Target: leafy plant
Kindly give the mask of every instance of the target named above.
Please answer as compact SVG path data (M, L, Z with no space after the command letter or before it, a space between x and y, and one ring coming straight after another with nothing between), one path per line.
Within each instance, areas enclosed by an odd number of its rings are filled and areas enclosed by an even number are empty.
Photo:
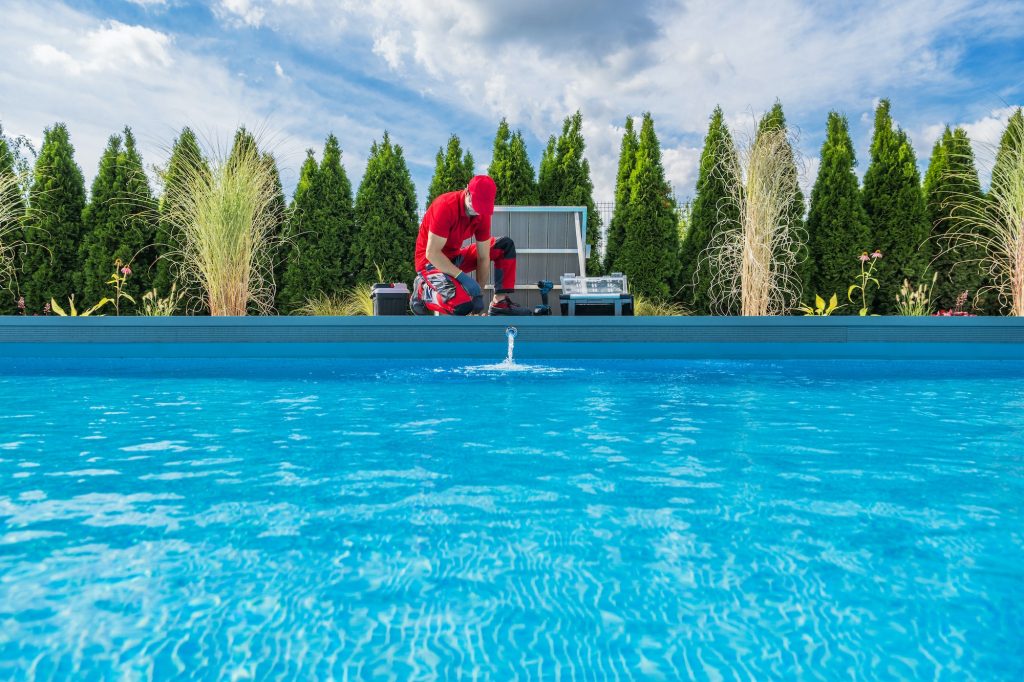
M802 306L797 309L806 315L815 316L830 316L836 310L842 306L838 304L837 298L837 294L833 293L827 305L821 296L815 295L815 305L813 308L809 306Z
M125 299L134 305L136 302L134 298L125 291L125 285L132 273L132 271L129 264L123 263L119 258L114 260L114 270L109 280L105 283L114 286L115 292L114 298L112 299L115 306L115 315L119 316L120 303L121 299Z
M860 273L858 277L858 282L850 286L848 290L848 299L852 304L854 301L853 296L854 292L859 290L861 295L861 307L859 311L860 316L868 316L868 296L867 289L869 284L873 283L877 287L880 285L878 279L873 276L876 262L882 258L882 253L876 250L869 255L867 252L863 252L859 258L860 264Z
M169 295L165 297L160 297L156 288L150 290L142 295L142 303L141 314L147 316L170 316L174 314L184 296L184 292L179 292L175 283L172 283Z
M932 302L932 295L938 276L937 271L929 284L923 284L916 286L912 286L908 279L904 279L903 284L896 297L896 310L898 315L909 316L925 316L930 315L933 309Z
M91 315L104 306L114 301L108 298L104 298L95 305L82 312L77 311L74 301L74 294L69 296L69 313L58 305L55 300L51 298L50 304L50 309L59 316L78 316L82 317Z
M966 289L960 294L957 297L953 308L945 310L941 309L936 312L934 316L976 316L965 309L969 293Z

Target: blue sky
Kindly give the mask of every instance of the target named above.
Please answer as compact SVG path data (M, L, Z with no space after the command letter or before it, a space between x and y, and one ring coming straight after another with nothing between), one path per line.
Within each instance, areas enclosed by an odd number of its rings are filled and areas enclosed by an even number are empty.
M923 166L944 123L964 125L978 142L995 142L1012 107L1024 104L1024 1L866 0L854 4L792 0L631 0L521 0L511 3L458 0L354 0L8 0L0 35L0 122L7 132L41 140L43 128L60 119L68 124L85 177L91 180L107 137L127 124L136 132L147 164L161 164L178 129L189 124L211 144L226 144L239 123L259 130L279 160L289 192L308 147L319 149L329 131L338 135L353 184L360 180L370 144L387 130L405 149L421 201L432 173L434 153L455 131L485 172L495 129L502 115L524 132L535 165L548 135L557 132L564 116L581 108L597 200L610 200L624 117L653 111L668 176L680 198L692 195L701 143L711 111L717 103L740 138L776 99L782 101L802 152L806 186L812 184L827 113L834 108L849 117L863 172L867 157L873 106L881 96L892 99L894 116L911 136Z

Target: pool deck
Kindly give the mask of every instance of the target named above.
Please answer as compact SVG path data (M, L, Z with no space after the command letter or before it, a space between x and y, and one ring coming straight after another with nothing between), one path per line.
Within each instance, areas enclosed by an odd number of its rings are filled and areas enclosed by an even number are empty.
M842 358L877 359L1024 360L1024 318L984 317L622 317L529 317L525 318L383 317L182 317L128 317L0 317L0 347L6 357L39 358L137 357L370 358L407 357L444 358L502 358L506 348L505 327L517 327L515 358L733 359L756 358L783 359Z

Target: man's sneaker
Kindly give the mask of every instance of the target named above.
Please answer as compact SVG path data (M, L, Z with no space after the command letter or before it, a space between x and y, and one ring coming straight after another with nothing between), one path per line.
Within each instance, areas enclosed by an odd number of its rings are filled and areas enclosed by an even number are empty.
M506 297L499 301L492 301L489 307L488 315L521 316L527 316L532 315L532 310L527 308L516 305L510 298Z
M421 277L417 275L414 280L413 285L412 294L410 298L410 309L413 315L422 316L433 314L429 310L422 299L423 289L423 282Z
M410 301L410 308L413 315L420 316L432 315L432 312L428 309L423 301L419 299L413 298Z

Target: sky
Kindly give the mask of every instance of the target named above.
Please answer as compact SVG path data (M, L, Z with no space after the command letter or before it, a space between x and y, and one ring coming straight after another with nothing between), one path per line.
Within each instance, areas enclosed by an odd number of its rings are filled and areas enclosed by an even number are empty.
M437 151L454 132L473 154L479 173L487 172L496 127L502 116L523 132L536 169L546 140L570 113L581 109L596 201L611 201L625 117L653 113L668 178L680 200L693 196L701 145L712 109L719 104L739 140L751 134L758 116L780 100L798 145L805 188L813 184L827 116L832 109L848 116L862 174L867 164L874 107L880 98L890 98L894 119L909 133L923 170L944 124L963 125L975 142L983 177L990 164L988 146L996 143L1010 111L1024 103L1024 3L1020 0L771 0L518 0L514 2L468 0L5 0L0 31L0 123L8 136L23 134L39 144L46 126L65 121L87 182L91 182L107 138L127 125L135 131L146 164L164 165L176 134L187 124L211 147L227 146L237 125L247 125L277 157L287 193L291 193L307 148L320 151L329 132L339 137L349 178L358 185L371 143L387 132L403 147L421 203L425 197Z

